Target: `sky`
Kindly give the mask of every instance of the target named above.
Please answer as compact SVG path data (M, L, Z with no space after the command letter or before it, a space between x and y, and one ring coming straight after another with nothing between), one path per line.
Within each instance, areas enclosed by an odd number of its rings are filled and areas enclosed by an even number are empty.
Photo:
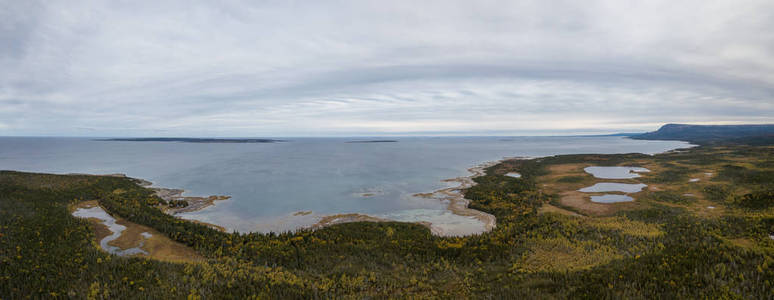
M446 135L556 135L650 131L665 123L719 124L774 123L774 1L659 1L543 1L78 1L0 0L0 136L220 136L224 137Z

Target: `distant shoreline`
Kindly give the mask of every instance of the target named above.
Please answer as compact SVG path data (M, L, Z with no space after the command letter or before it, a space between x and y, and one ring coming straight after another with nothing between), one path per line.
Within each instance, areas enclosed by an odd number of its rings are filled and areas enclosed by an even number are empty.
M355 141L348 141L345 143L392 143L399 142L396 140L357 140Z
M268 143L285 142L285 140L267 139L243 139L221 138L110 138L108 139L95 139L95 141L114 141L137 142L173 142L196 143Z

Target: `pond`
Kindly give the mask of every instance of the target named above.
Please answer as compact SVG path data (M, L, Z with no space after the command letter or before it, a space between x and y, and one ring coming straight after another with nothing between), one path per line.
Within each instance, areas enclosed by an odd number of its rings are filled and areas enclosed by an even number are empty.
M639 192L648 185L642 183L636 184L614 183L602 182L604 183L598 183L591 186L580 189L577 191L584 192L615 192L634 193Z
M506 176L516 178L521 178L521 174L516 172L511 172L504 175Z
M110 242L119 238L123 231L127 229L125 225L118 224L114 218L98 206L87 208L77 208L71 215L81 218L95 218L101 221L101 223L108 227L109 230L112 234L104 238L99 242L102 249L112 254L123 256L129 256L139 254L149 254L141 248L143 243L141 242L140 247L126 249L122 249L119 247L109 245ZM143 236L148 238L151 234L143 232Z
M633 198L626 195L612 194L604 194L606 195L591 196L591 200L592 202L601 203L610 203L625 202L629 202L634 200Z
M607 167L594 166L590 167L587 167L583 170L597 178L606 179L627 179L641 177L638 173L645 172L651 172L648 169L639 167L617 166Z

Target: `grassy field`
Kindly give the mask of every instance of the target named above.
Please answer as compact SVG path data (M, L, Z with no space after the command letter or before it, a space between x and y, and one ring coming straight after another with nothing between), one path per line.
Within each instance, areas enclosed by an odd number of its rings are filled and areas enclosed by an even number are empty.
M313 231L302 231L291 234L230 234L164 214L157 208L158 198L128 178L0 172L0 298L72 297L77 298L306 298L567 298L770 298L774 293L774 162L774 147L733 146L729 147L702 147L651 156L639 154L607 155L566 155L527 160L509 160L487 169L487 175L474 179L479 184L465 191L471 207L497 216L497 227L489 233L461 238L439 238L420 225L394 222L340 224ZM110 255L98 249L99 224L71 216L71 208L85 201L94 201L125 223L164 237L201 257L194 262L174 262L142 257L127 258ZM582 171L584 166L643 166L653 171L638 178L614 182L645 183L649 187L633 195L635 202L598 205L576 190L600 181ZM521 178L503 176L509 172L520 172Z

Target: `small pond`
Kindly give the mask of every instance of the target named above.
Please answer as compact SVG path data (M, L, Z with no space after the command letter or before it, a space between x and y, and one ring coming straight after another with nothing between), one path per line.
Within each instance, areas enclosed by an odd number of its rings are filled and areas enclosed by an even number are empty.
M519 173L514 172L510 172L510 173L505 174L505 176L516 178L521 178L521 174Z
M606 179L627 179L641 177L636 173L645 172L651 172L648 169L639 167L616 166L608 167L593 166L591 167L587 167L583 170L597 178Z
M592 202L601 203L610 203L625 202L629 202L635 200L631 197L626 195L610 194L604 194L606 195L592 196L591 195L591 200Z
M602 183L598 183L591 186L580 189L577 191L584 192L615 192L634 193L639 192L648 185L639 183L640 184L612 183L604 182Z
M112 254L123 256L129 256L137 254L149 254L141 248L143 244L141 241L140 247L130 248L125 250L115 246L109 245L110 242L120 237L123 231L127 229L124 225L118 224L114 218L98 206L94 207L86 208L77 208L71 215L81 218L95 218L101 221L112 233L112 234L104 238L99 242L102 249ZM146 233L142 234L147 238Z

